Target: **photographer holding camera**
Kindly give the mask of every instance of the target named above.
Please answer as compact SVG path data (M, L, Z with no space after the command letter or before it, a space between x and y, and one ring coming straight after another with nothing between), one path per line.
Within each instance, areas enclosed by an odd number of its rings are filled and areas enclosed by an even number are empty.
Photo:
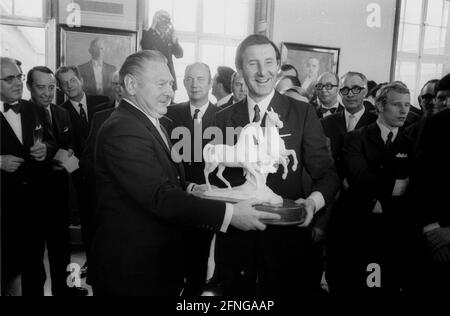
M155 13L151 27L146 31L144 30L142 35L141 46L143 50L156 50L162 53L167 58L169 69L175 81L174 80L173 91L177 90L176 79L172 56L173 55L177 58L183 58L183 50L179 43L174 30L169 13L163 10L160 10Z

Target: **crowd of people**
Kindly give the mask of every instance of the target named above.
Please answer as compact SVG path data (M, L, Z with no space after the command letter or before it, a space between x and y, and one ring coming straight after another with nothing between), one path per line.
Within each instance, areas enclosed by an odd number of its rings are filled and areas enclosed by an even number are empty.
M450 125L450 74L425 83L418 98L419 110L412 105L411 92L404 83L397 81L375 85L369 91L369 81L363 73L351 71L341 76L330 72L320 73L308 87L308 92L302 87L295 67L281 64L281 56L277 46L264 35L250 35L238 46L235 63L236 71L227 66L219 66L214 77L208 64L197 62L186 66L183 83L189 99L179 104L173 104L175 82L172 64L164 53L144 49L127 57L120 69L111 76L112 100L105 96L85 94L83 76L76 66L63 66L55 71L43 66L34 67L25 75L18 60L1 56L1 169L2 295L43 296L46 277L43 258L47 246L53 295L87 295L87 289L70 286L66 283L71 253L68 216L69 180L75 186L87 264L81 272L93 289L94 295L167 295L200 296L207 289L229 296L355 295L448 294L450 290L450 212L445 208L446 188L435 179L450 177L449 158L445 145ZM224 134L223 143L236 144L237 134L227 139L227 128L243 127L252 122L264 124L269 110L274 110L284 124L280 131L288 148L295 151L299 160L298 168L283 179L281 170L268 176L267 185L276 193L305 207L307 217L301 226L263 225L263 219L279 219L277 215L258 211L253 207L258 201L244 201L234 204L198 198L194 193L205 191L204 163L193 149L180 163L173 159L173 145L181 140L176 128L185 126L191 133L190 144L200 144L200 150L214 139L204 132L210 127L218 127ZM79 168L70 174L57 157L61 151L79 159ZM233 187L246 182L242 170L231 168L223 173ZM207 281L208 261L213 239L215 268L213 277ZM68 100L60 105L52 104L58 87ZM22 100L24 79L31 94L31 100ZM211 174L210 181L218 187L224 186ZM218 101L217 105L210 102L210 92ZM324 274L328 287L322 287Z

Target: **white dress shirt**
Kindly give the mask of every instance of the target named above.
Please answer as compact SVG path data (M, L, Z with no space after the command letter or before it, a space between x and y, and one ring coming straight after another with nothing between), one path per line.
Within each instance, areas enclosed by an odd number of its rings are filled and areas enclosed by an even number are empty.
M394 128L392 129L384 124L380 119L376 119L378 120L376 122L379 127L381 131L381 136L383 140L384 143L386 144L388 137L389 133L392 132L393 134L392 140L390 141L394 142L394 141L397 136L399 128Z
M225 104L228 103L233 96L233 94L230 94L221 99L217 101L216 107L220 107Z
M197 109L201 111L198 113L198 117L197 120L201 121L202 119L202 118L207 110L209 105L209 100L208 102L200 107L195 107L194 105L190 104L191 118L193 119L195 112Z
M70 101L74 108L77 112L79 115L80 113L80 109L79 104L82 104L82 107L84 110L85 111L87 120L89 121L89 120L86 96L84 93L82 99L80 102L78 102L74 100L70 100Z
M3 115L11 127L20 142L23 144L22 126L21 121L21 114L16 114L12 109L10 110L6 113L4 111L4 102L0 100L0 110ZM18 101L13 103L11 104L13 105L19 102Z
M266 112L268 107L274 96L275 92L275 90L271 90L273 91L265 98L259 102L258 103L254 101L251 97L247 96L248 109L250 121L251 122L253 121L255 114L254 107L256 104L259 106L260 112L260 117L263 118ZM308 198L312 199L314 202L316 207L315 212L317 212L325 206L325 200L322 193L318 191L313 191Z
M352 131L354 129L361 118L365 111L365 107L363 106L361 110L353 114L347 111L347 109L344 110L345 117L347 129L348 131ZM353 123L351 117L353 115Z
M92 64L95 78L96 84L96 88L97 94L103 94L103 75L102 70L103 66L103 62L99 62L95 60L92 60Z

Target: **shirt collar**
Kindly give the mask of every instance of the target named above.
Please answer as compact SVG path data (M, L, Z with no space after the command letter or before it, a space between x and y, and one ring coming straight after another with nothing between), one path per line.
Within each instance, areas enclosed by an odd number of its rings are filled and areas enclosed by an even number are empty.
M4 112L4 103L8 103L8 102L0 101L0 110L3 114ZM14 105L18 103L20 101L16 101L12 103L9 103L10 105Z
M363 105L362 109L354 114L353 115L356 119L357 123L365 112L365 108ZM349 120L349 118L352 114L345 109L344 111L346 120L347 123Z
M219 107L229 102L230 98L234 97L232 96L234 95L230 94L221 99L217 102L216 106Z
M190 103L191 118L192 116L192 119L195 113L195 110L198 109L200 110L199 117L200 118L202 118L204 115L209 105L209 99L206 103L199 108L194 106Z
M155 127L159 128L159 121L158 119L151 116L146 113L141 109L133 102L130 100L126 98L123 98L123 100L124 100L141 112L150 120Z
M388 138L388 134L392 131L393 135L392 141L394 141L398 133L399 128L394 128L392 129L385 125L385 124L379 117L376 122L379 127L381 131L381 136L385 144Z
M274 96L275 92L274 88L271 93L262 100L260 102L256 102L249 96L247 96L248 110L250 120L251 122L254 115L254 109L255 105L258 105L260 112L261 118L263 118L268 107Z
M83 92L83 96L80 102L75 101L76 100L70 100L71 104L77 109L79 108L79 104L82 103L80 104L84 105L82 106L87 108L87 103L86 96Z

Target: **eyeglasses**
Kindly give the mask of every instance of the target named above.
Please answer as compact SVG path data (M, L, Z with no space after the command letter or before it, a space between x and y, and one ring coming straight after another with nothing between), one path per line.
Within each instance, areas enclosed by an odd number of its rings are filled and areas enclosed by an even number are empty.
M350 91L355 95L360 93L360 92L366 88L358 86L354 86L351 88L345 87L339 90L342 95L348 95Z
M322 90L324 88L329 91L330 90L331 90L336 87L338 87L338 85L334 85L330 83L322 84L318 83L320 84L316 84L315 87L318 90Z
M24 81L25 79L25 75L23 74L18 74L20 75L13 76L9 76L5 78L0 78L0 80L7 82L8 84L12 84L15 79L19 81Z

